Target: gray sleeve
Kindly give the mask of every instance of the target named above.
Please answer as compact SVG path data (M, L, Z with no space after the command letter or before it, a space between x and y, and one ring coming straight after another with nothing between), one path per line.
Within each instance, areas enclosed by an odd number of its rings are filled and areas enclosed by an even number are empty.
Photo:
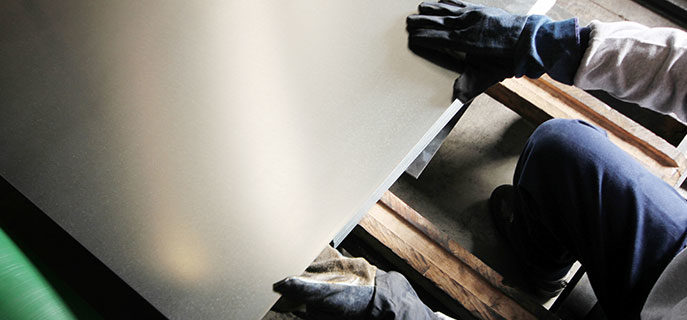
M651 28L632 22L603 23L594 20L589 26L591 30L589 44L584 54L574 80L575 86L588 90L603 90L621 100L634 103L661 113L672 115L682 121L687 123L687 33L678 29L666 28Z
M687 320L687 250L682 250L669 264L660 276L650 293L644 305L641 315L641 319L646 320Z

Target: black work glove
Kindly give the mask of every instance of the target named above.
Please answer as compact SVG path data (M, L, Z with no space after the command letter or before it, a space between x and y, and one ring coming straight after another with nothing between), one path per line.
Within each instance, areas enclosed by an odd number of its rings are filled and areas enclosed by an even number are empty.
M275 306L276 311L293 312L305 304L305 310L298 315L308 319L397 319L402 320L421 319L451 319L441 314L432 312L419 298L406 279L400 273L379 270L362 258L349 258L343 256L329 245L300 276L288 277L274 284L274 290L282 294L282 299Z
M442 66L461 73L454 85L454 97L466 103L492 85L506 78L526 76L536 79L546 72L557 80L567 84L571 84L585 48L589 29L583 30L578 27L576 18L554 23L550 18L540 15L514 15L497 8L485 7L457 0L440 0L439 3L422 2L419 6L419 14L411 15L407 18L407 29L409 33L409 48L419 55Z

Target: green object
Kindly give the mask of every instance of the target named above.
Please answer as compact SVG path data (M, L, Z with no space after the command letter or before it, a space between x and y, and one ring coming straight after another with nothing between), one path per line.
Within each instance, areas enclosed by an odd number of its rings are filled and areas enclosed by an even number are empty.
M0 230L0 319L73 319L77 318L56 290L4 231Z

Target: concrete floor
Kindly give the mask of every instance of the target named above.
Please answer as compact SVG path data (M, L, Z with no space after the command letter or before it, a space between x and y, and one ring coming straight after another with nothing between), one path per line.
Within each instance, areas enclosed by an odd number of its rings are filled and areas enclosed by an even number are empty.
M405 174L391 187L391 191L403 199L411 206L431 221L440 229L501 274L514 285L521 284L521 272L508 244L495 230L488 213L487 201L492 190L502 184L511 183L514 169L519 155L534 127L513 112L486 95L482 95L470 106L421 176L417 180ZM560 19L574 16L579 17L581 26L593 20L610 21L632 20L650 26L661 26L678 27L671 22L631 0L557 0L557 6L550 14L555 18Z
M518 115L486 95L482 95L475 100L458 123L418 180L404 174L392 187L391 191L403 199L412 207L430 220L441 230L492 267L506 276L518 274L507 246L495 231L487 210L487 201L492 190L499 185L511 182L514 169L519 155L534 127L521 119Z

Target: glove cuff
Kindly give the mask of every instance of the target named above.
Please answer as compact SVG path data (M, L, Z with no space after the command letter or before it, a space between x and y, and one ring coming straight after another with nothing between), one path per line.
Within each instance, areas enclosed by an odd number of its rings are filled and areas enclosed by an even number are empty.
M514 72L516 77L527 76L531 78L537 78L547 72L553 79L566 84L573 84L574 77L588 43L589 35L588 28L579 28L577 18L553 22L549 17L538 15L533 15L528 17L516 47L515 56L515 68Z
M398 272L390 271L388 273L378 269L375 278L375 291L370 310L369 319L381 320L386 319L411 320L437 320L438 318L431 309L422 302L406 278Z

